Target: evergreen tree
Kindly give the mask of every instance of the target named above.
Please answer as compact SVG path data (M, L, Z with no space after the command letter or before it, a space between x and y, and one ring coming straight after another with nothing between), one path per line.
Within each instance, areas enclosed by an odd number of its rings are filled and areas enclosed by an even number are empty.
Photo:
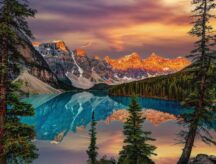
M194 62L193 66L190 71L194 74L192 80L196 89L191 93L189 97L184 100L184 105L188 106L192 108L192 112L184 114L183 117L186 128L189 130L181 133L185 140L185 145L181 156L177 164L187 164L189 160L192 150L196 136L199 135L204 142L209 143L216 144L212 137L207 128L210 128L214 119L214 114L213 110L215 107L213 101L214 94L212 96L213 85L215 82L215 74L212 74L212 70L215 65L215 50L214 50L216 38L213 33L213 29L210 23L211 18L216 18L212 14L212 10L216 8L215 0L193 0L192 3L194 5L193 16L194 22L193 20L194 27L192 28L191 35L198 37L198 41L195 44L196 47L189 56L190 58L191 56Z
M154 153L154 149L155 151L156 147L151 145L146 142L150 141L154 141L154 139L150 138L151 132L147 132L142 130L142 127L145 120L146 119L142 117L142 111L140 107L135 98L132 98L132 100L130 106L128 110L130 115L129 116L129 117L124 125L124 130L123 132L125 136L124 144L123 149L120 153L119 164L150 164L154 163L150 158L151 155L157 155L155 154Z
M13 164L25 164L32 163L32 161L38 157L37 153L37 149L33 142L31 141L35 138L35 134L34 127L31 126L23 123L21 123L20 118L22 117L29 116L33 116L34 114L34 110L31 105L25 103L20 101L19 99L20 95L17 91L19 87L19 85L23 85L18 83L17 83L15 84L10 84L8 88L7 96L7 100L6 103L8 107L6 112L4 126L4 131L2 143L3 147L3 154L2 154L5 159L6 163Z
M26 19L29 17L33 17L35 13L35 10L30 9L28 5L26 0L0 0L0 55L0 140L0 163L4 164L8 162L9 164L18 163L30 163L33 159L37 157L36 153L36 149L31 141L34 137L33 127L20 123L20 116L25 116L32 115L33 113L31 106L24 103L20 102L17 94L16 93L17 87L12 83L12 79L11 75L17 67L17 63L22 55L18 49L22 47L26 44L31 44L30 38L32 38L31 30L30 32Z
M96 164L97 162L97 155L98 155L97 151L98 147L96 145L96 126L95 115L93 111L92 116L92 118L91 127L89 131L90 139L90 144L87 151L88 157L89 157L88 162L90 164Z

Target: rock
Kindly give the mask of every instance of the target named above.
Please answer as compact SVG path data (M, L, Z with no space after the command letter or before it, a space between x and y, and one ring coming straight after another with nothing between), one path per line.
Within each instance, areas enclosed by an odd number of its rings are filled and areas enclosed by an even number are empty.
M73 51L69 50L64 42L65 41L58 40L50 42L46 43L34 43L35 49L43 56L45 60L48 64L50 69L57 77L60 81L67 85L72 86L83 89L89 89L93 87L98 84L115 85L124 83L143 79L156 76L175 72L181 69L190 64L188 60L181 58L171 59L163 58L155 54L152 55L146 59L142 59L140 55L136 53L131 54L118 59L112 59L108 56L101 60L99 57L92 57L88 56L86 51L81 49L77 49Z
M173 59L165 58L158 55L154 53L152 54L148 57L144 59L142 59L140 55L135 52L131 54L120 58L114 59L112 59L108 56L105 57L105 61L110 64L117 73L119 77L136 78L145 78L151 76L153 76L159 74L166 74L175 72L181 70L187 66L191 64L191 62L185 58L181 57L180 57Z
M36 94L57 94L61 93L61 91L54 88L48 84L40 80L36 77L30 74L26 71L25 71L22 73L14 80L15 82L18 81L22 82L22 87L21 85L20 89L23 93Z
M98 84L103 83L107 84L115 80L114 74L112 68L109 64L102 60L98 60L92 57L87 56L85 51L80 49L76 49L75 51L70 51L62 40L59 44L61 46L56 46L57 41L54 42L45 43L37 44L33 44L37 46L35 47L39 53L41 53L45 60L48 64L53 73L57 76L59 80L63 81L65 84L75 86L73 87L84 89L89 89L93 87L94 85Z
M216 156L210 155L212 156L209 156L204 154L200 154L198 155L194 158L191 159L189 163L190 164L216 164Z
M54 91L56 87L60 88L61 86L58 79L54 73L50 70L49 66L41 54L37 51L33 45L27 43L23 46L18 46L18 51L19 51L21 55L19 59L13 60L12 61L10 64L9 78L12 82L13 81L21 76L24 70L25 72L33 77L36 77L37 81L42 81L40 82L41 84L43 83L47 85L48 86L53 87L53 89ZM16 64L19 66L19 69L17 69ZM28 88L31 89L33 88Z

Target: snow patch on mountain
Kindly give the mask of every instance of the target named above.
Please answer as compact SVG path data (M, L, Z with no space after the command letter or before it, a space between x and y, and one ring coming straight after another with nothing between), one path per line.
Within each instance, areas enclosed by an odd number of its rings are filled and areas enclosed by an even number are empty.
M73 50L71 53L71 55L73 60L78 69L79 73L80 73L80 77L83 77L83 72L84 72L82 68L80 67L75 59Z
M56 74L58 78L64 82L67 82L67 84L72 85L77 88L86 89L91 89L94 85L104 83L102 84L114 85L133 81L140 80L147 78L171 73L175 72L191 63L183 58L170 59L161 57L154 53L147 58L143 60L140 55L135 52L127 56L116 59L111 59L108 55L103 59L96 58L88 56L86 51L81 49L75 49L74 51L70 51L62 40L58 40L46 43L34 43L35 48L41 53L49 65L50 69Z

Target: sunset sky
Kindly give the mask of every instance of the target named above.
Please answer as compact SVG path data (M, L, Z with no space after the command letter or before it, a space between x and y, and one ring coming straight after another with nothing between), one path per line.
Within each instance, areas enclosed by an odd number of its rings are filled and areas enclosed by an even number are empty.
M87 159L87 155L85 152L88 146L89 141L88 138L88 129L84 129L75 133L69 132L62 142L60 144L56 145L51 144L47 141L39 141L37 145L40 151L40 157L34 163L50 163L54 164L65 163L71 163L71 161L77 164L84 163ZM179 126L175 124L171 121L172 122L166 122L159 125L153 125L147 121L145 124L145 130L152 130L152 136L157 139L153 144L157 146L156 152L158 155L152 157L157 164L172 164L176 162L181 152L182 146L181 144L177 144L177 139L176 135L179 131ZM97 143L99 147L99 156L107 155L111 157L117 158L118 154L122 147L123 140L122 129L122 123L113 121L108 125L104 125L101 121L97 126L98 135L97 138ZM202 153L212 154L216 153L215 147L207 145L199 140L195 142L195 146L192 153L192 156ZM166 130L169 129L169 131Z
M30 0L30 6L38 10L38 14L36 15L36 19L31 19L30 24L37 41L43 42L57 39L64 40L70 49L81 48L86 50L91 55L103 56L108 55L113 57L117 57L130 54L132 52L137 52L144 57L149 55L150 53L155 52L165 57L170 57L183 56L188 54L192 47L193 39L187 34L191 27L189 18L191 7L189 0L52 0L46 1Z

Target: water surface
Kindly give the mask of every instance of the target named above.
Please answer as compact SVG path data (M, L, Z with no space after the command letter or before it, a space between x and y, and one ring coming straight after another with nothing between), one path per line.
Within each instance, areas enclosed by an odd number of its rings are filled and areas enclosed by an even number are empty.
M86 151L89 141L88 131L91 120L91 115L94 110L97 123L97 142L98 144L100 157L104 155L117 158L122 146L123 137L122 132L122 127L123 123L127 117L127 113L125 109L127 109L131 99L127 97L111 97L104 93L94 92L70 92L59 95L36 95L25 99L26 102L31 103L34 107L37 114L33 117L24 118L23 121L27 123L35 126L37 137L36 143L39 149L40 157L34 161L34 164L45 164L49 163L56 164L85 164L87 159ZM143 109L143 113L147 119L143 127L146 130L152 131L152 137L158 139L152 143L158 147L156 151L158 155L152 158L159 164L174 164L181 152L182 146L180 145L176 145L176 134L180 131L181 127L176 122L176 116L178 115L184 110L178 102L146 98L138 98L139 103ZM216 148L208 146L197 140L193 153L193 155L200 153L216 154Z

